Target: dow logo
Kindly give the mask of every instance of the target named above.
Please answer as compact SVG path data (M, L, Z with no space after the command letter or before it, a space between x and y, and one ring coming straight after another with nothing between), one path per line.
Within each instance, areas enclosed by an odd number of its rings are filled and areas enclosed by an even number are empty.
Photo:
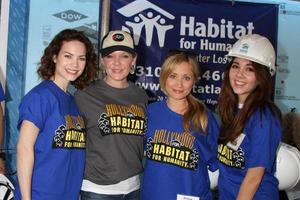
M54 16L61 19L66 21L68 22L72 22L77 21L88 17L84 15L73 10L66 10L68 11L64 11L53 15Z

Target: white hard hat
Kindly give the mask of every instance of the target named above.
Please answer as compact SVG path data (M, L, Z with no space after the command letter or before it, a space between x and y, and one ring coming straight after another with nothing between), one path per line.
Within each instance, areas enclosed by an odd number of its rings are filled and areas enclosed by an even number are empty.
M279 182L279 189L282 190L287 190L291 189L296 186L300 179L300 153L298 149L290 145L281 142L278 150L277 153L277 167L275 175L277 178Z
M12 183L10 181L5 175L1 174L0 175L0 199L3 200L13 200L14 198L14 187Z
M269 68L270 74L273 76L275 73L275 51L270 41L265 37L258 34L248 34L250 35L245 35L240 38L233 46L230 51L229 50L228 56L233 57L237 57L247 59L265 66Z

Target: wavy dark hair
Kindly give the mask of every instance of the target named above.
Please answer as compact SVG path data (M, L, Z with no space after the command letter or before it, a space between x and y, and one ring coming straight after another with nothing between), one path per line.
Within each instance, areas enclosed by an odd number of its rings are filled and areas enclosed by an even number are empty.
M225 144L230 141L233 142L242 132L244 128L247 121L255 110L259 109L261 116L265 109L269 108L273 116L277 118L281 121L281 112L279 108L275 105L271 99L272 91L272 78L269 72L268 68L258 63L252 62L254 69L255 74L257 81L257 86L248 96L245 101L242 109L237 113L238 103L238 96L234 93L229 80L229 72L233 62L234 61L230 62L225 71L224 79L222 85L221 92L219 96L217 109L220 116L222 122L220 132L219 143Z
M183 118L183 125L185 132L189 132L194 131L196 132L200 130L206 135L207 124L208 125L207 113L207 109L204 103L199 100L190 93L187 97L188 105L188 110L184 113ZM184 62L188 63L191 67L193 74L195 82L197 82L200 73L199 70L199 66L197 61L193 55L184 51L176 51L176 53L169 53L162 66L159 83L160 81L161 91L165 91L166 82L168 77L172 72L174 70L175 66Z
M53 56L58 55L61 49L64 42L77 41L81 42L85 45L86 49L86 64L85 68L83 72L76 80L70 83L78 89L82 89L88 86L91 82L97 78L98 71L97 64L97 56L95 52L94 48L90 40L85 36L83 32L72 29L65 29L58 33L53 39L47 47L45 48L43 56L41 58L37 72L42 79L47 80L51 79L55 73L55 64L53 60Z

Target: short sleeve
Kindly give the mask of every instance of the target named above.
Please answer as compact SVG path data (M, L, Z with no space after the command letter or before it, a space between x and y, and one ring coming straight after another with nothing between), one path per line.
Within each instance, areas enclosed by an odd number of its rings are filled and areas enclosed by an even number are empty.
M28 94L24 96L19 107L19 112L18 129L19 129L23 120L27 120L31 122L37 126L40 130L43 129L45 118L46 120L46 109L51 105L47 105L47 102L45 102L40 94L33 92L29 92Z
M218 143L217 143L219 132L219 127L212 113L209 111L207 114L208 119L208 123L206 131L206 136L205 134L195 133L194 135L196 139L197 139L199 144L200 152L202 159L208 166L210 171L215 171L218 169L217 152L217 147Z
M1 102L5 100L5 96L3 88L1 84L0 85L0 102Z
M149 110L149 105L146 110L146 128L144 138L144 151L148 150L147 149L147 138L148 138L150 134L149 132L148 125L152 123L151 121L150 123L151 117L151 107Z
M251 123L252 128L247 130L250 132L246 134L250 137L250 151L248 167L264 167L268 172L272 171L276 156L276 151L280 141L281 135L281 127L276 119L267 112L267 117L265 114L261 116L255 116L256 120Z
M84 101L83 100L87 97L84 97L84 92L83 94L82 90L76 90L74 94L75 101L77 106L79 109L82 116L84 116L85 121L86 119L86 118L84 115L83 109L84 110L82 106L84 105Z
M219 126L212 112L208 112L208 117L207 138L207 142L210 148L211 153L211 157L209 160L209 167L210 171L216 171L218 168L217 152L218 144L219 130Z

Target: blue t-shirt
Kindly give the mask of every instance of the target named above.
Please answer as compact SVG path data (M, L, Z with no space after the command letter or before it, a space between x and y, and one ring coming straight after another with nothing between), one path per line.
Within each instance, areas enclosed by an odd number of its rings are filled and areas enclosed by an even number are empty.
M0 83L0 101L1 103L4 99L5 101L5 96L2 85Z
M34 147L34 162L31 191L32 193L32 200L78 200L80 190L83 177L85 156L85 128L83 120L75 103L73 96L63 91L52 81L44 81L34 88L23 98L19 108L19 117L18 126L19 128L23 120L28 120L40 129ZM19 188L17 184L15 195L15 199L21 199Z
M208 121L207 136L201 132L193 133L184 133L183 124L183 116L174 112L168 108L166 101L152 103L148 107L148 117L147 130L145 140L145 146L146 158L143 185L142 186L142 200L167 200L176 199L177 195L181 195L198 197L202 200L212 200L212 195L210 188L210 183L208 175L208 165L213 172L217 167L217 162L216 158L217 152L217 140L219 128L211 112L207 112Z
M264 167L265 171L260 185L254 197L254 200L274 200L279 199L278 192L278 181L274 175L276 168L276 151L281 139L281 126L279 120L271 114L270 110L266 108L263 112L257 111L252 114L245 126L243 133L244 138L242 139L239 147L237 146L218 144L218 156L220 173L218 181L219 199L230 200L236 199L241 184L249 168L260 167Z

